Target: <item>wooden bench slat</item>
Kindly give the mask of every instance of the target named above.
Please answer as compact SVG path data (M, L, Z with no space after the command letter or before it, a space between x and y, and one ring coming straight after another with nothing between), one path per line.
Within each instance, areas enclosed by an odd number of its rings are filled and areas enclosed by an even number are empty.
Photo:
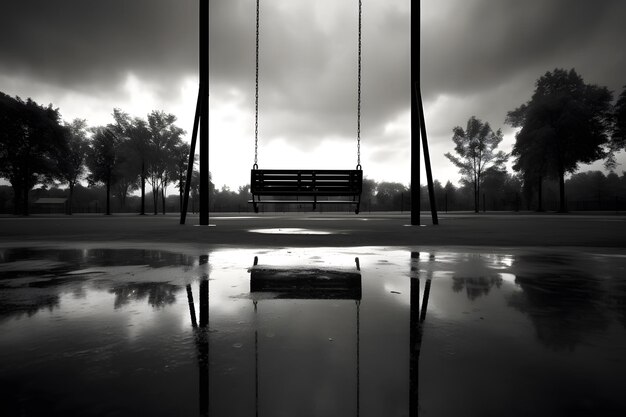
M362 189L362 170L266 170L252 169L251 174L251 192L253 198L251 202L254 206L255 212L258 212L257 204L270 202L279 203L312 203L315 209L315 204L356 204L355 212L359 213L360 197ZM314 197L314 199L305 201L297 200L268 200L254 199L261 196L280 197ZM352 200L317 200L317 196L328 197L353 197Z
M346 204L355 204L356 202L352 200L297 200L293 199L285 200L279 200L274 199L270 200L262 200L258 201L252 200L248 200L248 203L256 203L287 204L337 204L341 205Z
M311 180L314 178L318 179L333 180L339 180L341 181L350 178L355 178L358 176L354 174L347 174L343 175L335 174L279 174L264 174L262 175L256 174L259 178L270 179L279 179L283 180L296 179Z
M306 183L300 184L296 183L274 182L272 183L266 183L254 186L253 188L257 190L267 190L275 188L280 188L292 190L296 191L301 190L313 190L317 189L320 190L324 189L351 190L358 190L360 187L356 184L322 183L318 183L314 184Z
M303 192L298 194L298 196L313 197L317 196L326 197L351 196L358 196L357 192L352 195L348 193L342 192L328 192L324 193L314 192ZM286 192L274 191L276 192L264 193L255 193L256 196L262 196L266 197L279 196L283 197L286 196L295 196L293 192ZM265 201L260 199L259 199L259 201Z
M257 169L252 171L261 175L281 174L310 174L314 173L319 174L338 174L357 173L363 171L355 170L350 170L328 169L319 170L313 169Z

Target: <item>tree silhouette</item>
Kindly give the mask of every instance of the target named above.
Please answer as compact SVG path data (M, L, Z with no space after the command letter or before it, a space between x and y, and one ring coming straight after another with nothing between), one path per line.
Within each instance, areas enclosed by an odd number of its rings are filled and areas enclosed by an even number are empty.
M383 210L400 210L402 201L402 193L408 193L408 188L403 184L395 182L380 182L376 188L376 192L375 201L379 208Z
M110 200L111 186L118 180L116 169L121 161L121 156L119 150L119 139L109 127L99 127L94 129L94 133L90 149L86 160L88 168L91 172L88 177L88 182L92 185L99 183L104 183L106 187L106 215L110 215Z
M29 203L28 198L29 192L36 184L44 182L51 182L56 172L56 161L64 148L64 143L66 136L63 128L60 124L60 118L59 111L50 105L46 107L38 105L35 101L29 99L25 102L18 97L13 98L0 92L0 177L8 179L14 191L14 212L29 215Z
M168 114L161 111L152 111L148 116L148 122L147 127L149 135L148 148L147 180L152 187L153 192L154 214L157 215L157 207L159 192L166 187L168 180L168 168L171 173L172 161L172 152L175 147L181 140L181 138L185 131L175 125L176 117L172 114Z
M624 86L623 90L618 99L615 106L615 124L613 133L612 138L611 147L612 151L616 151L626 149L626 86Z
M483 175L486 169L490 168L501 169L508 158L508 155L501 151L495 152L495 150L503 139L501 130L494 132L491 128L488 122L484 123L473 115L468 121L465 130L459 126L453 129L454 134L452 139L455 144L455 151L459 157L453 156L450 152L444 155L456 166L463 177L462 181L472 186L474 191L474 209L477 214L479 210L480 192L480 187Z
M128 174L131 176L136 173L135 177L139 176L140 182L139 186L141 190L141 203L140 214L145 215L145 188L147 172L148 159L150 155L150 134L147 123L144 119L138 117L132 118L126 113L119 109L114 109L113 115L117 126L119 130L127 139L124 143L124 153L130 164L133 167Z
M607 88L586 84L574 70L556 69L538 78L535 91L530 101L508 113L506 122L521 129L517 134L513 154L517 156L516 167L523 172L524 179L528 181L540 181L543 176L549 175L559 179L559 212L566 212L565 193L565 174L576 172L579 163L589 163L604 157L608 154L604 147L609 141L608 133L611 127L611 94Z
M187 169L189 161L190 145L187 143L181 140L175 147L173 152L174 172L172 176L177 182L177 187L179 190L179 210L182 211L183 203L183 196L185 185ZM195 154L194 156L194 163L195 161Z
M58 168L57 176L63 182L68 184L69 192L68 214L72 215L73 207L73 198L75 185L82 177L85 171L85 161L89 147L89 143L87 139L87 125L85 119L76 119L69 123L65 124L66 133L67 137L66 142L66 148L63 157L57 160Z
M143 158L140 147L135 138L133 121L128 114L115 107L113 114L115 122L107 127L115 134L119 141L118 145L119 149L119 153L122 157L119 164L116 168L117 178L115 185L115 194L119 198L121 208L126 207L126 199L129 193L139 188L138 181L142 173L143 166L141 162Z

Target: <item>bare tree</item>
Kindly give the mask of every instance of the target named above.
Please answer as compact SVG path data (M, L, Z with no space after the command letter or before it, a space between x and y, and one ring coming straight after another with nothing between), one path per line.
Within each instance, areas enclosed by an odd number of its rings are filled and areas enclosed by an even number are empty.
M474 209L477 214L479 210L480 189L482 178L485 171L489 168L502 169L508 158L508 154L501 151L495 152L496 149L503 139L502 130L493 131L488 122L484 123L473 115L468 121L465 130L459 126L453 129L454 134L452 139L455 144L455 151L458 157L446 152L445 156L456 166L463 177L462 181L472 186L474 191Z

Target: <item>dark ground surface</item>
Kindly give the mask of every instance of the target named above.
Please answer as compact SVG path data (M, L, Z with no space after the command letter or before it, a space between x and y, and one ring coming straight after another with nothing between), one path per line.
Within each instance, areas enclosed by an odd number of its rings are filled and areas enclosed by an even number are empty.
M408 214L384 213L356 215L326 214L217 215L211 218L212 227L199 226L195 215L182 227L177 216L100 215L5 217L0 220L0 416L266 416L521 416L625 416L626 357L626 216L611 214L442 214L439 226L433 226L427 213L422 214L423 227L411 227ZM328 270L348 272L359 277L343 292L309 286L293 288L276 287L278 271L316 276L327 286ZM267 286L259 291L252 283L259 275L264 270ZM250 268L258 255L260 268Z
M186 225L180 225L178 215L141 216L132 214L107 216L99 215L13 217L0 218L0 244L6 245L44 243L81 243L116 242L121 243L184 244L192 247L211 248L222 246L247 247L342 247L365 246L402 246L407 247L432 246L527 247L596 247L622 249L626 246L626 216L611 214L602 215L512 214L469 214L465 213L440 215L440 225L433 226L429 215L422 213L422 227L411 226L408 214L389 213L352 215L346 214L279 214L243 215L219 213L211 217L210 222L214 227L198 226L198 216L189 216ZM252 232L259 229L280 229L270 233ZM316 234L312 232L323 232L327 234Z

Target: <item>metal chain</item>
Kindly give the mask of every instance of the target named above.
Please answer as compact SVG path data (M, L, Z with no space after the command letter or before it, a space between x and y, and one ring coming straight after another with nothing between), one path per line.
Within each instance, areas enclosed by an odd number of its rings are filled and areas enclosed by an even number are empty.
M255 136L254 159L254 169L258 168L258 129L259 107L259 29L260 1L258 0L256 2L256 57L255 66L256 64L255 72L256 70L255 77Z
M361 131L361 75L362 71L361 67L362 55L362 0L359 0L358 15L358 77L357 100L357 169L361 169L361 139L360 135Z

